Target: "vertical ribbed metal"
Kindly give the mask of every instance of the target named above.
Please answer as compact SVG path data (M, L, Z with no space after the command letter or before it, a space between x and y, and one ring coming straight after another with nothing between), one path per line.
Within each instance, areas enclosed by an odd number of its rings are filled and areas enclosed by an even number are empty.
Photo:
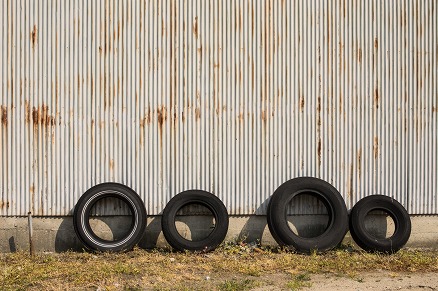
M2 0L0 6L0 215L26 215L29 210L35 215L68 215L81 194L97 183L116 181L132 187L141 195L150 214L159 214L171 197L186 189L203 189L214 193L222 199L231 214L264 214L270 196L281 183L296 176L319 176L339 189L349 208L362 197L377 193L392 196L406 206L411 214L438 214L437 188L438 64L438 9L435 0L366 1L194 0L137 0L64 1L46 0Z

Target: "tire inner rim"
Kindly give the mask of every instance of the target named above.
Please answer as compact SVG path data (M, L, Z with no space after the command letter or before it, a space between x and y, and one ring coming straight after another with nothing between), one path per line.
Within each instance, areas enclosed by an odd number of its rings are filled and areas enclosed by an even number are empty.
M203 201L190 201L177 208L179 209L175 212L174 221L174 226L179 236L186 241L191 242L199 242L209 238L214 232L216 230L217 222L217 216L216 212L212 206L207 203ZM195 205L202 206L207 209L208 209L212 216L214 220L214 227L209 231L207 236L202 236L201 238L197 239L193 239L193 232L192 235L192 239L190 240L185 238L178 229L176 225L177 221L177 216L185 216L189 217L194 215L188 214L184 215L178 214L183 208L191 206L191 205ZM208 215L198 215L201 217L211 217ZM186 223L186 227L190 229L190 228Z
M111 248L118 247L126 243L132 238L138 227L138 213L134 203L130 198L123 193L118 191L110 190L101 191L93 195L85 204L82 210L81 215L81 225L85 235L92 243L100 247L105 248ZM109 198L111 197L117 198L125 202L131 211L133 215L132 220L132 229L127 236L119 240L113 241L109 241L99 238L93 231L90 226L89 221L90 212L93 206L99 201L105 198Z
M322 195L322 193L314 189L304 189L292 193L286 201L284 209L284 218L289 229L293 236L299 237L305 239L314 239L325 235L331 228L334 222L333 220L334 211L332 207L330 202ZM310 196L315 198L324 205L327 211L328 219L326 226L323 232L318 235L309 237L299 235L290 227L288 219L288 209L290 204L292 200L300 196Z

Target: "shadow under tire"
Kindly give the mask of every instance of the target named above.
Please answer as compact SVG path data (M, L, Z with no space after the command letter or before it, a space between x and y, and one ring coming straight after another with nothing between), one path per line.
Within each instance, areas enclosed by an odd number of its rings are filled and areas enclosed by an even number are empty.
M348 212L344 200L338 191L330 184L322 180L311 177L299 177L288 181L282 184L272 195L268 205L267 216L268 227L273 237L280 246L293 246L297 252L304 253L309 253L313 251L324 252L336 247L343 239L348 229ZM292 231L288 224L287 215L287 208L292 199L301 194L310 195L320 200L326 208L329 218L328 224L323 233L315 237L308 238L299 236Z
M350 232L352 237L358 246L369 252L394 253L396 252L406 244L409 239L411 232L411 221L409 215L404 207L396 200L390 197L382 195L372 195L364 198L357 202L353 208L350 215ZM392 236L388 238L377 238L367 231L365 225L365 218L370 212L375 210L382 211L389 215L393 219L395 226L395 230Z
M188 190L178 194L168 202L163 212L161 221L163 233L168 243L175 249L179 251L190 251L194 252L199 251L207 252L213 250L223 242L228 231L229 221L228 211L220 199L214 195L208 192L200 190ZM212 213L215 219L215 227L207 237L198 241L190 241L181 236L177 229L175 222L178 211L184 207L191 204L196 204L204 206Z
M73 222L75 231L78 237L89 250L107 252L116 252L130 250L141 240L145 230L147 222L147 215L144 203L137 193L130 188L124 185L116 183L104 183L95 186L86 191L79 199L75 207L73 217ZM98 202L106 198L114 198L119 199L125 203L130 210L132 215L131 224L127 233L123 237L113 241L104 240L95 234L90 225L89 221L92 208Z

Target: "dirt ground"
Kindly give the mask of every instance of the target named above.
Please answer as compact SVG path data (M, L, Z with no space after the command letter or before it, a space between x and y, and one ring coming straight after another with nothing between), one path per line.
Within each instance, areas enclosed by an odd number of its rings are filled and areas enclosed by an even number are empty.
M41 253L32 256L24 252L0 254L0 290L155 290L159 291L176 290L215 290L219 291L276 290L438 290L438 250L419 250L405 249L391 255L368 253L345 246L323 254L303 255L280 249L262 249L256 246L239 243L222 246L212 253L183 253L166 250L150 250L136 249L130 252L120 253L91 253L87 252Z
M408 290L413 291L438 290L438 273L411 273L405 274L401 273L381 272L359 274L357 277L340 276L331 274L311 274L304 284L295 288L284 288L290 278L284 274L272 275L262 279L266 285L251 289L257 291L272 290L324 290L341 291L352 290L356 291L365 290Z
M438 290L438 274L433 273L421 274L417 273L403 274L399 274L382 272L378 273L368 273L359 275L358 279L319 275L315 275L311 276L312 287L307 288L303 288L303 290L364 290Z

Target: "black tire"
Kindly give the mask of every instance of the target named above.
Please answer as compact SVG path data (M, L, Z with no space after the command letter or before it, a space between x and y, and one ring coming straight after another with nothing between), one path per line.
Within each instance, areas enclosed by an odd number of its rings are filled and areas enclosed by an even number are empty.
M410 236L411 230L411 221L409 215L404 207L396 200L384 195L373 195L361 199L353 208L350 215L350 233L355 242L363 249L369 252L394 253L396 252L406 244ZM377 238L368 232L365 227L365 218L370 212L376 210L382 211L388 214L393 220L395 224L395 230L393 235L388 238Z
M146 227L147 213L143 202L136 192L128 187L117 183L104 183L95 186L86 191L80 198L74 210L73 221L75 231L78 237L87 248L91 250L106 252L104 251L114 252L130 250L139 242L143 235ZM96 203L102 199L111 197L119 199L126 203L132 214L132 219L129 231L125 236L117 240L111 241L102 239L95 234L92 229L89 222L90 214L91 210Z
M272 235L279 245L283 246L294 247L297 252L304 253L311 253L312 251L323 252L330 250L340 244L344 237L348 229L348 212L344 200L338 191L330 184L320 179L309 177L300 177L288 181L281 185L273 194L268 205L267 218L269 229ZM328 224L324 232L319 236L307 238L299 236L292 231L288 224L287 217L287 209L288 205L293 198L300 194L304 194L313 196L322 201L326 208L329 216Z
M223 242L228 231L229 219L227 209L219 198L212 194L201 190L189 190L178 194L170 200L163 211L162 220L162 231L168 243L175 249L179 251L200 251L207 252L213 250ZM207 237L198 241L190 241L181 236L176 227L175 222L177 213L181 208L191 204L196 204L201 205L209 209L215 218L215 227Z

